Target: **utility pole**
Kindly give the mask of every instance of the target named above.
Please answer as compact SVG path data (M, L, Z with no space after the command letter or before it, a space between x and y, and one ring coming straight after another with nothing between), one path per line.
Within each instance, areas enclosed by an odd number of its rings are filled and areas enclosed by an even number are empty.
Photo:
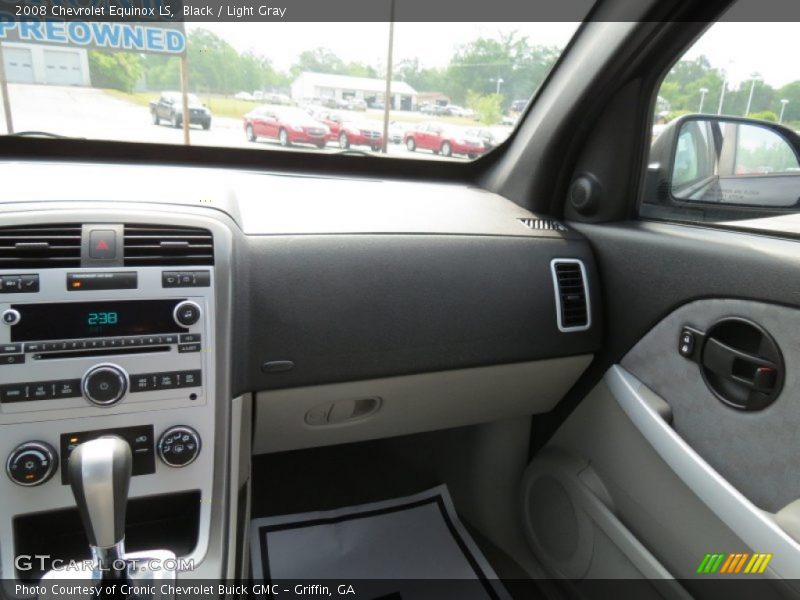
M191 115L189 111L188 94L188 71L187 50L180 57L180 71L182 102L182 124L184 145L190 145L190 135L189 131Z
M2 43L0 43L0 94L2 94L3 109L5 118L6 128L6 134L13 134L14 132L11 109L7 83L6 79L4 58L3 54Z
M708 88L702 87L699 91L701 95L700 103L698 111L698 113L702 113L704 104L705 97L708 92Z
M395 7L394 0L390 0L390 16L388 46L385 90L384 103L383 136L382 153L388 154L389 132L389 122L392 100L391 87L393 67L393 46L394 24L394 9Z
M754 89L756 82L761 79L755 72L752 76L751 88L749 94L747 105L744 115L746 118L750 114L751 106L754 93Z
M780 100L781 106L780 114L779 119L779 123L782 123L786 106L789 102L789 100L784 98Z

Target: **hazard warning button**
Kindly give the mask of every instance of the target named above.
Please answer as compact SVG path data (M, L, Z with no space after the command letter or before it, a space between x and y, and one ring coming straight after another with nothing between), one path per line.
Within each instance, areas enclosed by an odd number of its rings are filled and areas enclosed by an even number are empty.
M89 249L89 257L93 259L98 259L107 260L116 258L116 231L112 230L97 229L90 232Z

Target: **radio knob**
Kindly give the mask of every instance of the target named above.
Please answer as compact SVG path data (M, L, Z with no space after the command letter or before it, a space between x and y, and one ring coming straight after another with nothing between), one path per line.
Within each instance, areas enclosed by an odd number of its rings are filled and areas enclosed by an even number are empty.
M2 320L4 324L11 326L16 325L20 321L21 317L20 313L15 309L6 309L2 314Z
M201 311L199 305L191 301L183 301L176 306L173 314L175 321L181 326L188 327L196 323L200 319Z
M52 477L58 467L58 456L55 450L47 443L35 441L30 441L17 446L8 457L6 465L6 471L10 479L18 485L29 487L36 486L44 483Z
M109 406L119 401L127 391L128 385L128 377L123 369L115 365L98 365L87 372L84 376L82 383L82 390L85 397L94 404L102 406Z
M160 458L166 465L177 468L186 466L192 463L200 453L201 441L199 434L193 429L187 426L176 426L170 428L161 435L158 444L158 453Z

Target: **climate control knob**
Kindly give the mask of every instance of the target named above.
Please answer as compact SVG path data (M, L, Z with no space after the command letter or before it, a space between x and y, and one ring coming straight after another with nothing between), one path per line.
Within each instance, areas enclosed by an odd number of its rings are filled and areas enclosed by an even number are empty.
M201 311L200 307L197 303L190 301L183 301L176 305L173 315L176 322L184 327L188 327L197 323L201 315Z
M200 452L201 446L201 439L198 433L190 427L181 425L172 427L163 433L160 438L158 444L158 453L160 458L166 465L177 468L186 466L192 463L196 459Z
M6 471L10 479L18 485L30 487L43 484L52 477L58 467L58 456L55 450L47 443L38 441L30 441L17 446L8 457L6 465Z
M128 389L128 377L126 373L121 367L111 364L106 364L93 367L84 376L82 382L82 391L87 400L99 406L109 406L114 404L122 398Z

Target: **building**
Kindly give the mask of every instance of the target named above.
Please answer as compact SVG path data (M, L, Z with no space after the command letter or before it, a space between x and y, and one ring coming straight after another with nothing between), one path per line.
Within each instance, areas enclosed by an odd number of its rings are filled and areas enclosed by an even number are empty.
M451 103L450 97L443 93L439 92L420 92L417 97L417 101L419 105L430 104L430 105L445 106Z
M30 83L58 85L90 86L90 76L87 50L83 48L65 47L17 42L2 42L2 50L6 79L10 83Z
M369 105L384 102L386 81L382 79L307 72L302 72L292 84L291 89L291 98L297 102L314 98L344 101L355 99L364 100ZM417 103L417 92L405 82L391 81L392 108L399 110L414 110Z

